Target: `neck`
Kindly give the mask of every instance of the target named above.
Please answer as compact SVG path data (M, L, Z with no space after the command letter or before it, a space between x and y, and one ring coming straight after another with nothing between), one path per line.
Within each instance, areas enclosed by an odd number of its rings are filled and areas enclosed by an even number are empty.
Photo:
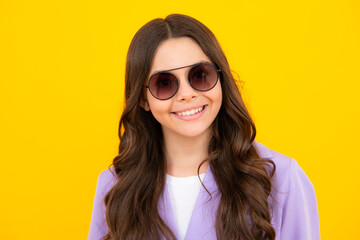
M163 131L164 137L164 150L166 165L166 170L167 174L177 177L182 177L193 176L197 175L197 170L200 164L207 158L208 154L208 146L210 139L210 131L206 131L205 133L195 137L187 137L181 136L167 132L168 131ZM199 173L201 174L206 172L208 165L207 161L202 164Z

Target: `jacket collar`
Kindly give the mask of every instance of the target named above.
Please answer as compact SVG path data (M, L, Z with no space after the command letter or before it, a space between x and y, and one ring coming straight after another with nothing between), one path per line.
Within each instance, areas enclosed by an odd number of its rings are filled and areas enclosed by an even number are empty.
M185 238L186 239L210 239L208 240L216 239L216 234L214 225L216 217L216 212L219 204L220 196L213 174L210 167L208 167L203 182L203 186L201 186L189 224ZM177 238L179 237L178 230L176 224L175 216L172 208L167 183L165 185L164 192L159 202L158 207L159 215L165 222L173 232ZM211 193L211 197L209 194L206 189ZM206 188L205 190L204 185Z
M211 240L216 239L215 223L217 210L220 202L220 194L210 166L209 165L203 181L203 185L200 190L189 224L185 238L185 240L196 239L206 239ZM158 206L159 215L165 222L173 232L178 239L179 236L174 213L171 204L167 183L165 183L164 192L161 197ZM273 156L271 150L254 140L254 146L256 150L261 158L272 158ZM205 190L209 190L209 193Z

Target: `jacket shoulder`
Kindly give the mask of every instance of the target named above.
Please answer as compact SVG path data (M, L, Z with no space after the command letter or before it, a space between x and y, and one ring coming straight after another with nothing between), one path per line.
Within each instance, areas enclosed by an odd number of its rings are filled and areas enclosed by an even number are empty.
M101 191L103 194L104 195L114 186L117 180L117 177L113 166L103 171L102 171L99 176L98 178L97 189Z
M260 157L269 159L273 161L276 167L275 174L272 179L272 191L271 196L268 200L272 213L272 224L276 231L277 239L287 239L300 240L307 239L316 240L320 239L318 209L315 191L311 181L299 165L296 160L287 156L270 149L259 143L255 143L256 150L259 152Z
M116 182L117 178L113 167L102 171L99 176L97 182L92 214L89 232L88 239L91 240L100 239L108 233L105 217L106 209L104 202L104 198L108 192L114 185Z
M260 157L263 158L271 159L275 164L278 170L278 168L280 168L279 170L283 169L284 168L289 168L291 164L292 163L290 162L295 160L285 155L273 150L258 142L254 142L254 146Z
M289 177L294 166L298 165L296 161L292 158L283 154L273 150L258 142L254 142L255 149L256 149L260 157L263 158L269 159L273 161L276 167L275 174L272 180L275 185L279 188L282 189L286 189Z

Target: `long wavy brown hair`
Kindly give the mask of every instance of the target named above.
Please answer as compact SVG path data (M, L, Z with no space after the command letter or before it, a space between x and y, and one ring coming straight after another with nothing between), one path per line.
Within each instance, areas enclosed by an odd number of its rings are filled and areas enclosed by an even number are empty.
M221 194L220 202L217 212L215 227L217 239L275 239L275 231L271 224L271 212L267 201L271 191L271 179L275 171L275 164L270 160L260 158L253 145L256 132L254 124L246 108L231 72L226 58L218 42L213 34L205 25L194 19L185 15L173 14L163 19L155 19L149 22L138 31L131 42L127 57L125 83L125 108L120 120L119 131L120 142L119 153L113 160L113 165L117 175L118 181L108 193L105 198L106 212L106 219L109 233L102 239L124 239L128 240L149 239L176 239L175 235L158 214L158 201L164 190L165 180L165 168L163 147L163 138L161 126L155 119L150 111L145 111L140 105L145 100L144 89L151 66L155 52L160 43L169 38L186 37L194 39L213 63L221 69L220 81L222 89L223 101L219 112L212 125L212 135L208 148L208 161Z

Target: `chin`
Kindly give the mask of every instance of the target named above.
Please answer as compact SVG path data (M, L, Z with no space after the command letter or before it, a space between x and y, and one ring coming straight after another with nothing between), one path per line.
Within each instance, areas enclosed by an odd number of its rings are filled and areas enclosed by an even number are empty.
M197 128L192 131L191 129L187 129L183 131L180 131L179 134L185 137L193 138L194 137L198 137L202 135L207 134L208 131L206 129L202 130L200 130Z

